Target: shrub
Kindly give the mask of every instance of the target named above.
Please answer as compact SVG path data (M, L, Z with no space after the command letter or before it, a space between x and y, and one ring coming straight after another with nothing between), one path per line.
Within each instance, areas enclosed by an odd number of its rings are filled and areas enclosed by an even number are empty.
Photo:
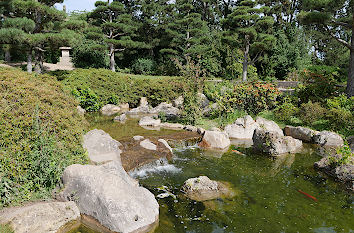
M326 111L326 109L322 107L320 103L317 102L313 103L311 101L309 102L301 105L299 115L302 121L306 124L310 126L314 124L315 122L320 120L323 119Z
M354 97L349 98L344 95L340 95L340 96L327 99L327 103L326 103L328 110L326 113L326 117L325 118L331 123L330 128L334 130L340 131L346 134L353 134L354 128Z
M293 120L291 119L296 116L299 111L299 109L293 104L289 98L286 98L282 104L275 109L275 114L276 118L282 121L289 123Z
M322 102L326 99L336 95L341 92L341 88L336 86L338 77L337 78L337 73L331 70L325 69L321 69L315 65L314 67L310 67L310 69L306 70L302 73L303 85L299 85L296 89L295 95L299 98L301 103L306 103L310 101L315 102Z
M155 62L151 59L144 58L140 58L136 60L132 66L132 71L136 74L150 75L154 73L155 67Z
M77 113L76 107L78 103L70 94L63 91L60 83L53 77L46 75L32 75L13 69L0 68L0 139L0 207L24 201L47 196L49 192L57 183L62 172L65 167L74 163L85 163L87 159L81 144L82 135L87 128L87 124L84 118Z
M120 103L128 103L132 106L137 106L141 97L147 97L149 102L154 106L162 102L169 102L181 95L186 84L184 82L182 78L176 77L153 77L132 75L113 72L105 69L77 69L68 74L63 83L70 91L89 89L98 97L99 106L114 102L115 104Z
M72 57L72 61L77 68L103 68L108 67L109 61L107 56L107 52L104 46L93 41L89 40L84 40L79 44L74 46L73 49Z
M80 104L81 107L90 112L94 112L99 110L100 109L100 105L98 96L89 88L85 88L81 89L82 88L77 88L72 91L73 95L79 100ZM110 102L108 103L112 103L112 96L108 101Z

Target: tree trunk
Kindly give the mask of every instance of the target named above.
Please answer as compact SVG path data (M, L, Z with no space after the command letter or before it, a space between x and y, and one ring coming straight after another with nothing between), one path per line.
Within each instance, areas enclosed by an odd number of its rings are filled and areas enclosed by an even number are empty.
M10 63L11 61L11 57L10 48L9 44L7 47L6 45L5 52L5 61L6 63Z
M41 51L39 50L35 50L35 72L39 74L41 74L43 70L43 55Z
M350 56L350 60L348 77L346 91L347 96L350 97L354 96L354 21L353 21L352 26L352 34L351 43ZM353 15L353 20L354 20L354 13ZM353 10L354 12L354 9Z
M243 81L247 81L247 77L248 63L249 52L250 46L249 38L246 34L245 39L245 48L244 53L243 68L242 79Z
M27 71L28 73L32 73L32 49L30 49L27 53Z
M110 68L113 72L117 71L115 69L115 49L113 44L110 44L109 46L110 64Z

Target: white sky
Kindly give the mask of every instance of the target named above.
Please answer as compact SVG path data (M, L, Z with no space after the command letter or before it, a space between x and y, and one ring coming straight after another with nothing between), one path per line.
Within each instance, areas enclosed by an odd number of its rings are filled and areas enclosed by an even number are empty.
M62 5L66 5L67 11L67 12L76 11L74 10L83 11L91 11L94 7L94 3L98 0L65 0L64 3L65 4L56 4L57 9L62 10Z

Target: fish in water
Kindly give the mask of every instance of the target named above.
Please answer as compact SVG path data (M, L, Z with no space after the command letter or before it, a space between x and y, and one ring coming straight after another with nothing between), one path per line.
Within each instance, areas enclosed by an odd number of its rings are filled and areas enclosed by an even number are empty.
M236 150L233 150L231 151L240 155L246 155Z
M161 199L166 198L171 196L172 198L177 199L176 195L175 195L172 193L167 191L167 192L159 194L160 195L156 195L158 196L156 197Z
M298 192L312 199L316 202L318 201L316 198L300 190L298 190Z

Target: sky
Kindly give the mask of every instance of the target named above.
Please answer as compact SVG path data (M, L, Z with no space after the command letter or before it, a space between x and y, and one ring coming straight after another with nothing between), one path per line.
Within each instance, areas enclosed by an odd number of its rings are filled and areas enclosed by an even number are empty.
M98 0L65 0L63 4L56 4L57 9L62 10L62 6L65 5L66 5L67 11L69 12L77 10L82 11L86 10L89 11L93 9L94 7L94 3Z

